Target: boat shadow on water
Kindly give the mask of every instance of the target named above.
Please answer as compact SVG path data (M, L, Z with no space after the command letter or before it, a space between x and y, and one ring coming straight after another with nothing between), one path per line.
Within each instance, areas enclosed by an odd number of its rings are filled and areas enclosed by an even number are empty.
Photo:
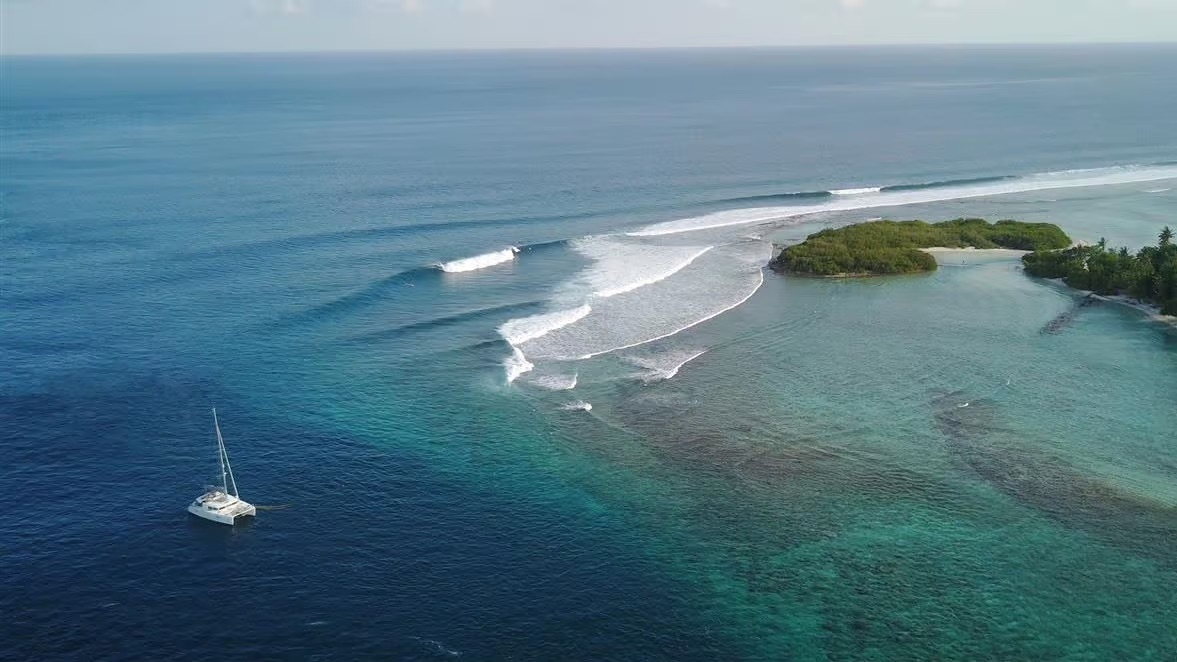
M1084 472L1045 450L1033 447L1021 440L1016 432L1003 424L997 404L989 399L968 400L958 392L935 399L932 403L937 424L946 437L950 453L968 469L1001 492L1068 528L1080 531L1111 545L1146 556L1171 569L1177 569L1177 507L1146 497Z

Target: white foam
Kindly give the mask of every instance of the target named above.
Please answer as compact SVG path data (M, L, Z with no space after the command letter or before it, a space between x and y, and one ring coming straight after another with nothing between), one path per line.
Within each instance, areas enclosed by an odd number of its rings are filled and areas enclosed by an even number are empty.
M518 347L523 343L540 338L553 331L573 323L589 314L592 310L590 306L584 305L574 309L563 310L510 320L499 327L499 333L512 347L512 355L506 358L503 363L506 374L506 380L509 385L520 376L534 369L534 365Z
M655 355L626 357L628 361L639 367L646 369L646 372L638 376L640 380L646 383L671 379L676 376L683 366L705 354L709 350L703 349L681 348Z
M807 205L731 210L690 218L654 224L627 234L631 236L649 237L782 220L818 213L907 205L1045 190L1100 186L1146 182L1177 178L1177 166L1122 167L1091 169L1039 174L1020 178L993 182L914 190L884 191L879 194Z
M763 284L764 280L763 272L759 272L756 284L748 293L731 304L688 324L661 335L642 340L626 345L611 348L576 357L581 360L589 359L597 356L635 347L659 340L671 337L712 319L741 305L753 296Z
M860 195L870 193L878 193L882 191L882 187L867 187L863 188L853 188L832 190L829 192L833 195L847 196L852 195Z
M1172 190L1172 188L1159 188L1155 189L1152 189L1144 191L1145 193L1152 194L1168 192Z
M513 347L541 337L555 330L576 322L589 314L593 309L586 304L576 308L535 315L523 318L512 319L500 326L499 333Z
M472 271L492 266L513 260L518 249L513 246L502 250L447 262L443 262L436 265L443 271L449 273L456 273Z
M513 347L512 355L504 359L503 363L506 374L506 380L507 384L511 384L520 376L530 371L534 368L534 364L528 361L523 353L517 347Z
M694 261L714 248L714 246L661 246L619 237L588 237L571 244L576 251L593 260L592 266L572 285L575 289L579 283L595 298L602 299L613 297L665 280L691 265Z
M563 375L559 374L539 376L529 378L529 382L546 389L556 391L562 391L571 390L575 388L578 382L578 374L575 373L571 375Z
M763 266L771 252L771 245L765 242L745 242L715 248L693 265L654 285L594 303L591 315L522 344L521 348L533 360L583 360L667 338L711 319L741 304L753 295L763 283Z
M560 408L567 411L583 411L587 412L591 411L593 407L592 404L584 401L576 401L565 404Z

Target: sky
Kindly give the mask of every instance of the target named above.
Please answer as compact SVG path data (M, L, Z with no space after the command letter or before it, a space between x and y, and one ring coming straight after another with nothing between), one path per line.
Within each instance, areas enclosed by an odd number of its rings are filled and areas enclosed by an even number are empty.
M0 0L0 54L207 52L545 48L614 48L956 43L1177 42L1177 0Z

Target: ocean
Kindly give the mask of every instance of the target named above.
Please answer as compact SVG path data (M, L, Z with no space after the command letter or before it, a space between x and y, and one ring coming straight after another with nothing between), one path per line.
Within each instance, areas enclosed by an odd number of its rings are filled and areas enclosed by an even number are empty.
M7 659L336 659L607 660L1174 659L1177 649L1177 331L1127 306L1080 306L1081 294L1024 275L1016 256L944 254L935 274L835 281L783 277L763 269L774 248L823 228L878 218L939 220L964 216L1055 222L1076 239L1140 248L1177 218L1177 45L59 57L6 57L0 60L0 480L0 657ZM219 476L210 409L216 406L243 498L259 506L257 518L231 528L192 518L184 507Z

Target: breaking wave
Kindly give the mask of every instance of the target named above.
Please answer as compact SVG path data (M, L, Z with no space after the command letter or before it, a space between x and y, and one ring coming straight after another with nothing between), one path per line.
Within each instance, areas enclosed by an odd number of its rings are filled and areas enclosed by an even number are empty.
M650 383L672 379L687 364L705 354L709 350L703 349L682 348L668 351L660 354L645 356L634 356L626 357L626 360L638 367L642 368L646 371L636 377L644 383Z
M818 213L907 205L1046 190L1137 183L1177 178L1177 166L1169 165L1125 166L1044 173L1024 176L1007 176L956 180L880 187L878 192L867 192L815 204L730 210L689 218L654 224L629 233L628 236L651 237L742 225L772 222Z
M571 411L583 411L587 412L591 411L593 407L592 404L584 401L576 401L565 404L561 408L562 410Z
M833 195L831 191L826 191L821 191L790 192L782 193L775 193L736 197L715 201L718 203L742 203L775 200L783 201L792 200L800 200L800 201L829 198Z
M921 183L893 185L881 187L880 191L892 192L920 190L943 188L958 186L968 186L994 183L1018 179L1018 176L1010 175L956 179Z
M506 375L506 380L507 384L511 384L519 377L534 369L534 364L528 361L525 356L518 348L513 346L511 355L504 359L503 363Z
M523 318L513 319L503 324L499 329L500 335L510 344L514 346L539 338L551 332L576 322L589 314L593 309L587 304L573 309L563 310L535 315Z
M579 280L594 298L603 299L612 297L663 281L686 268L703 255L712 250L715 246L661 246L623 241L621 238L591 237L574 243L575 250L594 262Z
M613 298L595 301L588 315L517 344L534 360L584 360L668 338L709 320L741 304L753 295L763 283L763 266L771 253L771 244L758 241L744 241L716 248L697 260L693 265L658 283Z
M442 272L452 273L467 272L485 268L513 260L519 249L513 246L502 250L447 262L442 262L437 265Z
M519 345L539 338L558 329L571 324L588 315L592 310L590 306L584 305L574 309L563 310L510 320L499 327L499 333L512 347L512 354L504 360L507 384L512 383L521 375L531 371L535 367L520 349Z
M698 345L682 347L681 336L651 349L649 344L672 338L738 307L753 296L765 282L764 268L773 247L757 237L746 237L750 224L775 223L819 213L890 207L1032 191L1134 183L1177 179L1177 163L1147 166L1128 166L1026 175L976 178L786 194L745 199L788 200L779 206L733 209L650 225L628 233L584 237L566 242L566 246L588 261L578 274L554 287L548 302L549 312L512 319L499 327L499 333L512 348L503 363L508 384L529 373L526 383L554 391L576 388L576 375L568 364L631 349L622 359L643 369L635 377L647 383L674 378L685 365L706 353ZM705 242L686 238L682 233L730 227L738 230L708 234Z

